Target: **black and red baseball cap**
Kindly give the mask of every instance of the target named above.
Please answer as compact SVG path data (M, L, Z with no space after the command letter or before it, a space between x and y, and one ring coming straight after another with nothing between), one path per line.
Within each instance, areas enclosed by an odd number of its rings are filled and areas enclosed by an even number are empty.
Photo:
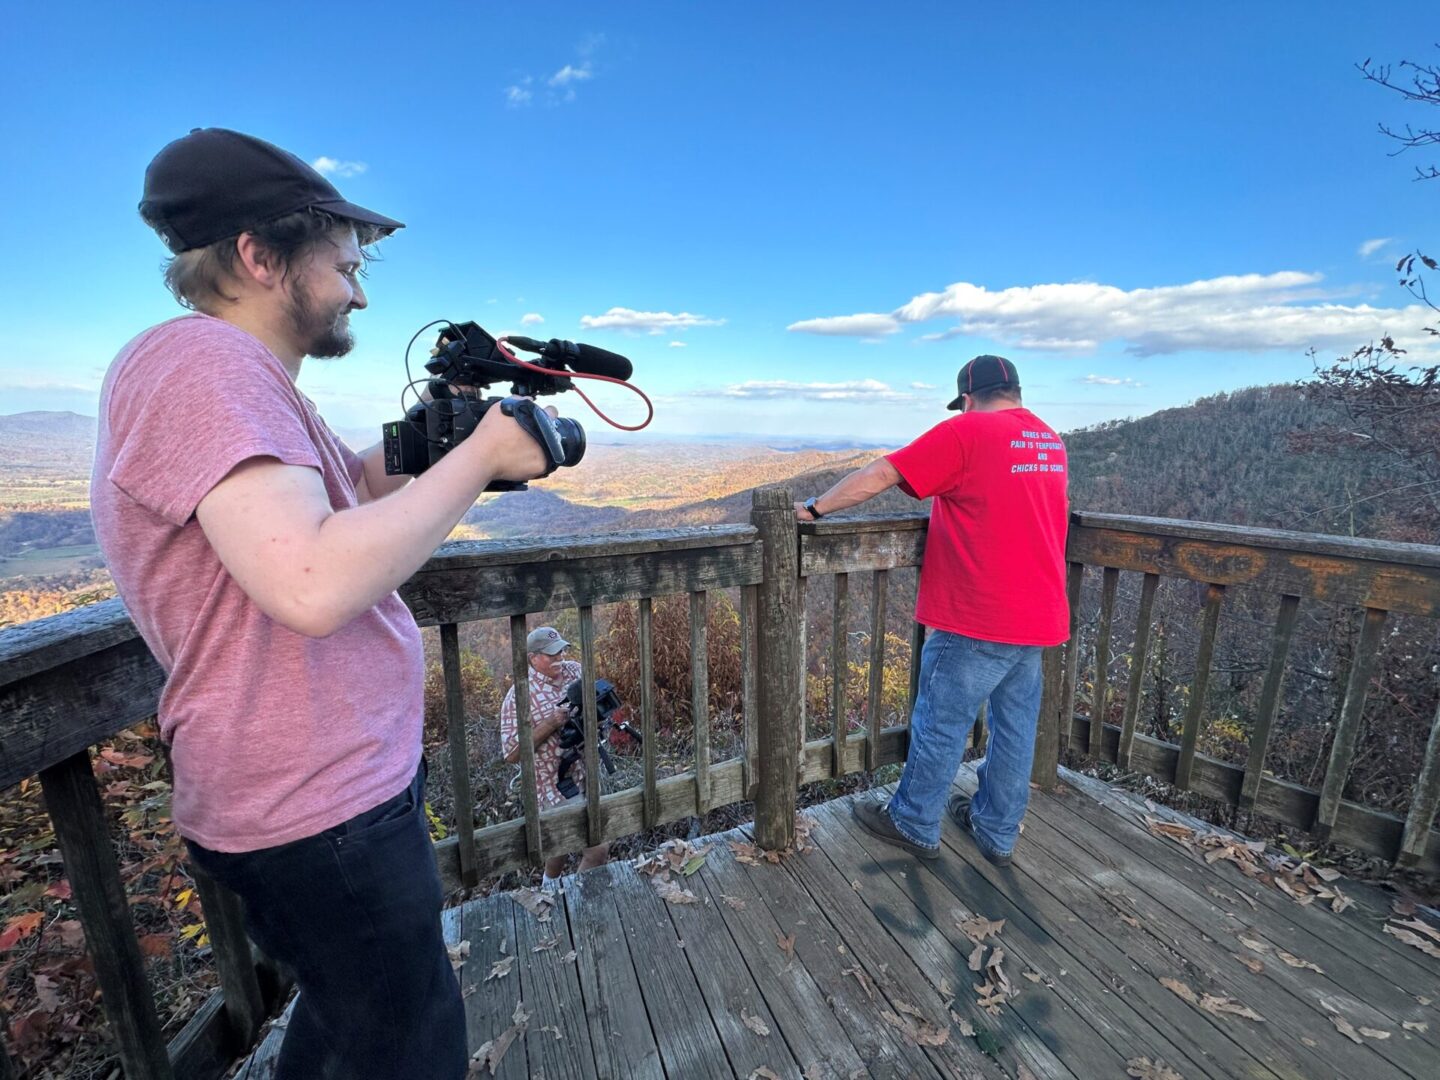
M239 234L271 220L312 207L379 230L385 236L404 224L349 202L322 174L295 155L256 137L223 128L198 128L165 146L148 165L139 210L144 221L155 229L172 253L182 253Z
M963 395L994 388L1005 387L1018 390L1020 386L1017 369L1013 363L1004 357L988 354L983 354L973 358L962 367L957 376L957 396L946 408L950 410L961 409Z

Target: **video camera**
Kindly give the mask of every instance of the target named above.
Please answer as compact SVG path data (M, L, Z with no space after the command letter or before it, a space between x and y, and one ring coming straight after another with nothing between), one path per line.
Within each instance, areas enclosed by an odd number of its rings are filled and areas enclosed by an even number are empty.
M564 798L573 798L579 794L579 786L570 774L575 764L581 759L585 741L583 706L583 682L575 679L565 690L565 702L570 715L558 734L558 746L561 751L557 767L556 788ZM611 681L597 678L595 685L597 712L597 731L599 757L607 773L613 773L615 768L604 745L612 728L623 732L643 746L642 734L625 720L615 717L625 707Z
M384 458L387 475L420 475L473 432L489 409L498 405L544 448L547 458L546 476L560 466L576 466L585 454L586 438L581 424L567 417L553 418L531 398L576 389L570 374L626 385L634 367L627 358L600 348L557 339L544 342L518 335L495 339L475 322L445 324L425 366L430 400L423 399L407 409L403 419L382 425ZM477 391L500 381L511 381L510 396L482 398ZM526 483L495 480L486 491L527 490ZM518 359L511 347L538 354L536 362Z

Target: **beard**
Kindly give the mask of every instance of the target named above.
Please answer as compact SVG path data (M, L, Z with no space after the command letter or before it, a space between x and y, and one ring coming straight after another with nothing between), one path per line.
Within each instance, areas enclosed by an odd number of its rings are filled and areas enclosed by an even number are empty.
M321 311L302 278L295 283L287 310L287 315L304 355L316 358L337 358L345 355L353 349L355 342L348 324L349 304Z

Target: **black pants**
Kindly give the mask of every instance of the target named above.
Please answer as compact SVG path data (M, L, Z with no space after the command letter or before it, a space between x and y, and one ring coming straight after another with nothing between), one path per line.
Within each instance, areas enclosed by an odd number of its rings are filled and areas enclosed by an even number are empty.
M468 1057L463 1000L443 942L440 920L441 886L423 811L424 764L411 785L397 796L320 834L272 848L238 854L214 852L187 841L193 862L244 900L248 932L261 949L292 972L300 990L281 1049L276 1080L458 1080L466 1075Z

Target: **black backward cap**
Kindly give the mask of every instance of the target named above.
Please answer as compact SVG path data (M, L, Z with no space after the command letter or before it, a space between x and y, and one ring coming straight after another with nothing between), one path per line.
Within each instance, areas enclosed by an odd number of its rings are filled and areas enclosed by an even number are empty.
M165 146L147 167L140 213L174 253L195 249L238 234L279 217L311 207L391 233L404 224L347 201L325 177L294 154L255 137L222 128L198 128Z
M998 387L1007 387L1018 390L1020 386L1017 369L1013 363L1005 358L988 353L974 357L961 368L957 376L957 396L946 408L950 410L961 409L963 395Z

